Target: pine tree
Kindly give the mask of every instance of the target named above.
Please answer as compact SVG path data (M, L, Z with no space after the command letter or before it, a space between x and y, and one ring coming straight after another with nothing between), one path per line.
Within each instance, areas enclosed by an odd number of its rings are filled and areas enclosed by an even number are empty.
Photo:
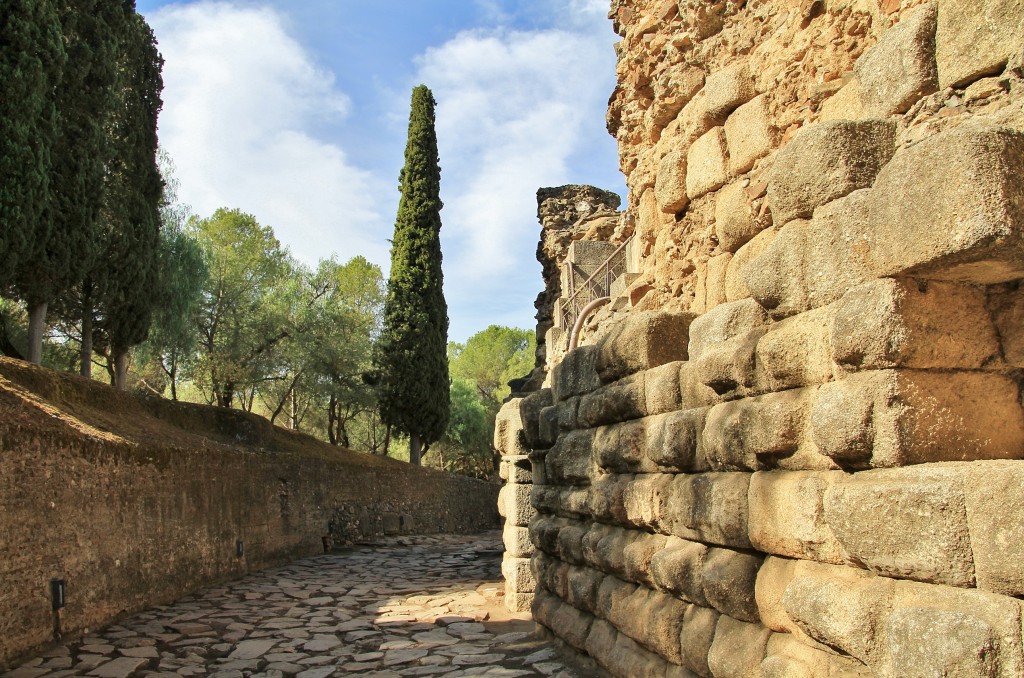
M37 246L44 241L49 229L50 176L53 146L58 129L54 93L66 60L57 8L52 0L0 0L0 82L3 92L0 96L0 292L13 282L18 263L30 257Z
M114 104L114 87L117 59L117 28L131 3L108 0L56 0L68 59L55 92L59 129L52 151L54 160L50 176L51 222L47 237L38 243L34 255L21 260L16 275L16 289L29 308L29 360L38 363L41 359L42 338L48 305L64 292L80 282L94 260L96 249L96 225L108 155L106 142L107 118Z
M376 359L379 376L381 419L392 428L410 436L410 463L420 464L421 447L439 440L446 430L450 409L449 378L446 351L448 323L446 303L443 294L442 258L439 235L441 225L440 172L435 127L435 102L429 89L421 84L413 90L405 163L400 175L400 200L391 252L391 267L382 328Z

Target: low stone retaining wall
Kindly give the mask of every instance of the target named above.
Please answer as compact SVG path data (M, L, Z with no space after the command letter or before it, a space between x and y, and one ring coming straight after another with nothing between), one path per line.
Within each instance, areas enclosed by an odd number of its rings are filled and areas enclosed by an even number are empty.
M167 602L197 588L294 558L323 552L326 547L384 534L476 531L497 528L497 485L331 447L304 436L274 428L263 419L240 412L132 398L95 383L0 359L0 667L53 639L52 579L65 581L67 606L59 612L59 630L66 635L82 633L150 605Z

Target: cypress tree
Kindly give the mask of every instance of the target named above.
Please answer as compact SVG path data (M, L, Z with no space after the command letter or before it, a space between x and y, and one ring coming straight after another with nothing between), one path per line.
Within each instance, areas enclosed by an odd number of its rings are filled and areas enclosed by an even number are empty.
M0 96L0 292L13 282L18 262L31 257L36 246L44 241L49 227L50 177L53 145L58 130L54 94L66 59L58 13L53 0L0 0L0 84L4 93Z
M405 163L399 177L401 195L392 244L390 273L381 334L376 355L379 378L381 418L389 426L410 437L410 463L420 464L421 446L440 440L446 429L450 411L449 378L446 351L448 323L447 308L443 293L442 258L439 235L441 225L440 174L435 126L435 100L427 86L421 85L413 89Z
M126 4L109 0L56 0L68 59L55 94L60 125L52 151L54 160L50 176L51 222L48 234L38 246L33 256L21 259L15 286L29 308L29 360L38 363L41 359L41 348L47 308L58 296L81 281L96 256L96 225L108 155L106 141L107 117L113 106L118 31L117 27L123 18Z
M162 105L162 61L151 29L141 16L131 10L122 24L116 89L117 105L108 119L110 152L101 218L101 254L94 269L87 275L85 286L93 294L83 294L83 374L91 361L91 348L87 328L93 312L86 305L90 297L95 298L99 311L100 328L105 335L114 367L114 385L124 389L129 349L146 338L152 316L153 293L157 282L160 239L160 209L163 191L163 182L157 162L157 118Z

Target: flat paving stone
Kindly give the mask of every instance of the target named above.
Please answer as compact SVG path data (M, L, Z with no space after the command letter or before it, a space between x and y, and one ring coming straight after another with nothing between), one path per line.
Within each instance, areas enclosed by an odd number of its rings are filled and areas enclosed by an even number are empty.
M389 538L254 573L231 583L199 591L170 605L154 607L100 631L50 649L3 674L0 678L280 678L392 678L477 676L578 678L583 674L564 661L546 640L536 638L530 613L510 613L504 609L500 568L501 532L474 535L443 535Z

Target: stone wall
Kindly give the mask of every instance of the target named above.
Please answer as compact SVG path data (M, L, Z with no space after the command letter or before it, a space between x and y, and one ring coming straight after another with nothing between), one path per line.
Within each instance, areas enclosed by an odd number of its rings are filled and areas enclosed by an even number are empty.
M146 606L167 602L195 589L290 559L320 553L330 546L368 539L380 534L466 532L498 527L496 485L340 449L272 426L264 419L236 411L135 398L85 380L0 358L0 667L52 640L54 632L50 579L66 580L66 606L59 615L59 629L65 635L84 633Z
M1024 410L1021 406L1024 323L1024 4L1018 0L761 0L708 2L631 0L613 3L612 18L619 34L619 82L608 114L630 190L628 210L642 245L643 272L625 306L602 313L590 343L568 354L552 373L551 388L510 403L504 417L521 425L505 441L533 457L534 616L542 625L615 676L979 677L1024 675Z

